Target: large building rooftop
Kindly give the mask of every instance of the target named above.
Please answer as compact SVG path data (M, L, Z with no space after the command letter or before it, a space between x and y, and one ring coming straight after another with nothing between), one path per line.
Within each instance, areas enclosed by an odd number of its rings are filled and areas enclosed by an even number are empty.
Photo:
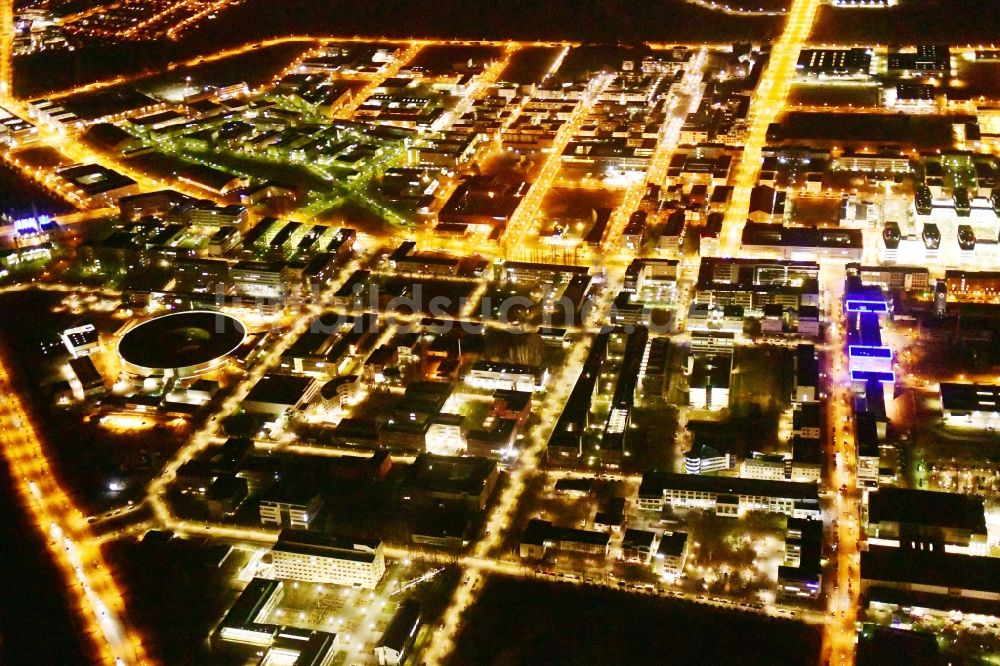
M861 553L861 577L867 580L902 584L925 585L949 589L966 590L983 593L1000 594L1000 558L945 553L943 550L914 550L881 546L870 546L868 550Z
M955 528L982 534L986 534L986 526L983 501L978 498L962 494L888 487L884 487L877 492L869 494L869 523L892 522L914 525L920 525Z
M775 481L716 476L654 472L646 472L643 477L639 492L640 496L651 497L661 496L665 490L680 490L699 491L719 494L734 495L772 497L806 500L818 500L818 486L814 483Z
M380 540L370 540L346 539L324 533L293 529L286 529L281 532L273 550L313 556L350 560L362 562L373 562L376 557L376 550L382 545Z
M942 408L947 411L974 412L1000 412L1000 386L981 384L949 383L943 381L940 385Z

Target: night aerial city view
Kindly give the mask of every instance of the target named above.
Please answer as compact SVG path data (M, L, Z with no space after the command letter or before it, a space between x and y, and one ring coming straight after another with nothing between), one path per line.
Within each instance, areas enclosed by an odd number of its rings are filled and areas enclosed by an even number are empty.
M285 666L1000 665L1000 0L0 0L0 666Z

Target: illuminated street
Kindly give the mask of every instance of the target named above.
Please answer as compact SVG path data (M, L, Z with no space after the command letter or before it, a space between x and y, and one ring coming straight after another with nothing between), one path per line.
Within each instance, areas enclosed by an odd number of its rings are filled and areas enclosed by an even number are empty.
M0 347L0 443L23 515L44 540L68 608L72 633L98 663L418 664L489 663L707 663L856 664L993 663L1000 654L1000 438L1000 338L1000 52L968 8L915 7L889 0L677 0L639 10L554 4L513 18L508 7L301 6L275 9L265 0L49 1L0 5L0 145L5 197L0 198ZM3 641L0 662L25 663L17 645ZM18 637L30 618L0 607ZM967 32L944 39L944 11ZM574 612L599 607L594 625Z

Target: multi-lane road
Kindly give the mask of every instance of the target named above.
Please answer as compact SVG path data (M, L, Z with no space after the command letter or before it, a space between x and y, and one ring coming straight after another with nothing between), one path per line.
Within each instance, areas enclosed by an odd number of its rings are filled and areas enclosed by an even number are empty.
M833 492L829 509L832 520L830 534L836 550L831 565L833 581L826 586L829 620L824 626L823 654L827 664L852 664L856 642L856 622L860 588L860 562L858 546L860 538L860 499L857 484L857 446L854 432L849 369L846 356L845 319L841 307L846 275L843 264L830 263L823 266L821 272L821 289L824 294L828 326L826 352L823 359L828 381L828 395L826 399L827 424L829 428L828 475L829 485Z
M141 663L147 659L138 636L124 623L121 595L82 516L58 484L28 416L12 387L6 366L0 365L0 391L8 395L0 403L3 449L25 503L40 529L47 534L54 559L58 562L99 653L110 663ZM831 455L830 484L835 490L831 503L833 535L837 548L827 616L804 614L815 620L825 617L823 654L828 663L845 664L853 661L855 618L860 584L857 552L859 499L855 484L856 455L850 420L849 390L845 387L846 361L841 353L844 334L836 295L843 282L842 266L824 266L822 285L828 299L829 353L824 359L832 382L827 405L829 420L836 429L830 445L840 456ZM773 47L754 99L747 143L735 177L735 193L723 227L722 255L735 256L739 251L739 236L748 211L750 190L756 182L767 127L785 106L799 52L810 31L820 0L795 0L789 11L785 30ZM523 565L495 558L492 553L509 532L525 482L536 466L585 352L585 344L576 346L553 390L539 407L545 426L532 433L528 446L510 470L510 479L473 553L459 561L474 582L484 574L533 575ZM258 542L273 541L275 532L186 521L174 517L162 496L176 467L218 436L215 424L197 435L148 490L155 522L183 533L195 533L218 538ZM609 80L599 76L560 132L555 145L507 231L511 254L525 245L522 239L533 231L541 201L559 171L559 154L579 127L595 95ZM446 613L446 623L453 631L436 634L428 650L429 663L446 656L463 612L475 600L476 583L460 586ZM294 36L250 44L167 65L167 72L245 53L261 47L291 42L314 43L379 40ZM239 385L224 405L222 414L233 412L248 389L305 327L310 317L302 317L252 375ZM359 102L384 79L394 75L430 43L466 43L418 40L401 45L390 64L367 80ZM523 45L562 47L575 45L569 42L512 43L502 42L476 42L505 48L504 58L487 71L465 101L466 108L501 71L512 53ZM650 182L657 181L674 145L680 117L669 116L659 138ZM60 146L73 159L96 161L103 159L71 138L46 134L43 140ZM685 76L688 98L696 104L705 51L698 52L695 70ZM140 78L124 76L68 90L55 97L101 89ZM0 67L0 90L9 90L9 60ZM80 213L63 221L83 221L107 213L103 210ZM390 557L421 557L421 552L390 548ZM146 180L142 184L150 189L161 184ZM632 196L621 209L633 209ZM614 224L616 235L624 218Z
M742 157L739 161L733 185L733 195L725 215L720 245L720 255L725 256L736 256L739 251L742 232L749 211L751 192L757 181L761 164L762 150L766 142L767 129L784 107L795 76L799 54L810 34L820 0L794 0L788 14L784 30L779 38L772 46L768 63L763 72L751 103L749 127Z
M0 450L6 459L15 487L38 529L45 535L51 556L64 576L65 589L78 615L85 633L91 639L95 653L102 664L144 664L147 659L141 640L125 621L122 594L95 541L82 514L61 487L48 461L31 416L22 403L4 357L0 355Z

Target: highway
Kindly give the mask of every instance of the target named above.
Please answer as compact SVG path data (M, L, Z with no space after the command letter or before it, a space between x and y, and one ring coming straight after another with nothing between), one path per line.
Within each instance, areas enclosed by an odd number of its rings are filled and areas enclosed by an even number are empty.
M13 52L13 45L15 33L14 22L14 0L0 0L0 102L6 102L13 88L13 70L12 66Z
M846 356L845 320L841 307L846 275L843 264L824 263L821 272L821 290L826 300L828 328L825 364L830 390L826 403L827 423L831 430L828 464L829 486L833 489L832 514L832 535L836 550L832 565L833 581L826 581L829 620L824 626L822 654L826 664L841 666L853 663L856 641L855 625L860 591L860 561L858 547L860 536L860 499L856 476L857 462L849 372Z
M0 447L11 471L14 485L37 527L45 536L51 556L64 577L66 590L72 605L76 608L84 633L92 640L95 653L102 664L145 664L149 662L138 635L124 620L125 609L121 593L82 514L60 486L55 473L49 464L31 418L24 406L12 381L5 359L0 358Z

